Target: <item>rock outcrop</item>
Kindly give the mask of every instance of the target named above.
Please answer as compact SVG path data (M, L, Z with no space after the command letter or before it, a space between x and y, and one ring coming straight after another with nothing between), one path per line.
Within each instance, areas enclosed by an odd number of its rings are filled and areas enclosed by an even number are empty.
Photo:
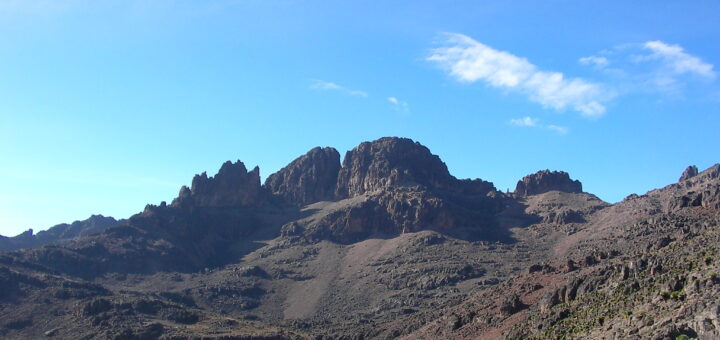
M691 165L686 168L682 174L678 181L681 182L689 179L697 175L698 174L698 170L697 166L693 165Z
M564 192L575 193L582 193L582 185L580 181L570 179L569 174L563 171L555 171L543 170L524 177L517 183L514 194L521 197L540 194L555 190Z
M336 194L339 199L352 197L377 190L400 186L414 186L419 185L431 189L440 189L449 187L455 179L449 173L447 167L438 156L432 154L429 149L416 142L406 138L387 137L370 142L364 142L357 147L347 152L338 176Z
M388 137L363 143L347 153L337 178L336 195L337 203L324 207L318 218L310 218L288 224L284 229L284 234L303 234L311 240L328 239L343 243L351 243L375 234L392 235L429 229L451 231L465 229L491 233L488 229L493 223L495 214L502 208L502 199L492 183L477 179L458 180L450 174L445 164L426 147L409 139Z
M263 204L265 199L260 182L259 168L256 166L253 170L248 171L243 163L239 160L234 163L228 161L223 164L217 174L209 178L205 172L194 177L192 181L192 185L190 189L184 186L181 188L180 193L174 204L180 204L184 202L191 201L195 206L204 207L236 207L257 206Z
M677 194L669 198L668 211L676 211L688 207L704 207L716 209L720 209L720 187L716 180L720 174L720 166L716 165L700 173L693 174L692 167L688 167L681 178L682 184L678 184L679 187L684 189L681 195ZM693 175L683 180L687 173Z
M333 199L335 191L338 174L340 170L340 155L336 149L329 147L324 148L316 147L304 155L294 160L288 165L267 178L265 186L271 194L281 197L287 202L301 206L320 201Z

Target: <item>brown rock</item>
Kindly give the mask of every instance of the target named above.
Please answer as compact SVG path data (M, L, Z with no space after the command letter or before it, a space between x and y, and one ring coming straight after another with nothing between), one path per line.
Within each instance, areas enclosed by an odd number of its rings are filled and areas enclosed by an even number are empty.
M572 193L582 193L582 185L580 181L576 180L571 180L568 173L561 171L556 171L542 170L544 171L539 171L534 174L523 177L516 185L515 194L519 196L526 196L539 194L554 190Z
M695 165L691 165L686 168L679 179L679 183L680 182L690 179L698 174L698 169Z
M225 207L230 206L257 206L264 202L260 182L259 168L255 167L252 171L248 171L243 163L239 160L234 163L228 161L223 164L217 174L213 177L208 177L205 172L193 178L192 185L189 190L185 187L181 188L178 199L175 204L191 199L196 206Z
M324 148L316 147L304 155L294 160L288 165L267 178L265 185L272 194L279 196L291 203L301 206L320 201L333 199L340 165L340 155L336 149L329 147Z
M446 166L438 156L432 154L429 149L422 145L409 139L393 137L385 137L372 142L364 142L352 150L347 152L338 176L336 194L337 198L348 198L381 189L397 186L414 186L418 185L430 188L446 188L452 185L454 178L450 175Z

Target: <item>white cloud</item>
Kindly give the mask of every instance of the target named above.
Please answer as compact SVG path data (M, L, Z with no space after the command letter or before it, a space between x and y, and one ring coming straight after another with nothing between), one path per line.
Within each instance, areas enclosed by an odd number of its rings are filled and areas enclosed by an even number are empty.
M600 85L577 78L567 79L562 73L541 71L526 59L514 55L507 52L497 50L474 40L466 35L450 33L446 35L445 44L450 46L434 49L427 60L437 63L459 81L470 83L481 81L498 88L505 88L519 91L526 94L531 100L549 108L560 110L571 108L588 117L597 117L602 115L606 110L602 102L608 100L611 96Z
M551 124L546 126L547 129L554 131L560 134L566 134L570 131L565 127L554 125Z
M589 56L587 57L583 57L579 59L579 62L584 65L591 65L599 68L603 68L607 66L609 64L609 60L605 57L599 56Z
M387 100L392 104L393 104L394 109L400 112L406 113L409 112L409 106L407 102L401 101L399 100L395 97L388 97Z
M700 80L713 81L717 76L714 66L687 52L680 45L667 43L657 40L640 43L629 43L616 46L608 50L604 50L598 53L599 58L605 58L607 62L604 67L595 67L603 71L602 75L609 77L605 84L611 84L616 92L625 94L642 93L659 93L682 99L685 95L682 90L693 81ZM594 62L594 56L579 59L581 63L590 64Z
M538 128L550 130L559 134L566 134L570 131L565 127L559 126L551 124L547 125L540 124L540 119L527 116L519 118L511 119L508 122L512 125L519 127L523 127Z
M667 44L658 40L656 41L649 41L644 43L643 48L651 51L652 54L645 56L640 56L637 61L652 60L661 60L669 72L680 75L679 74L691 73L706 78L713 79L717 76L713 69L713 65L708 63L704 62L699 58L686 53L682 47L678 45Z
M538 123L539 119L527 116L525 117L515 119L511 119L509 122L513 125L523 127L534 127Z
M368 97L367 93L363 91L350 89L332 82L320 80L314 80L310 86L311 89L319 90L332 91L338 91L343 92L350 95L362 97Z

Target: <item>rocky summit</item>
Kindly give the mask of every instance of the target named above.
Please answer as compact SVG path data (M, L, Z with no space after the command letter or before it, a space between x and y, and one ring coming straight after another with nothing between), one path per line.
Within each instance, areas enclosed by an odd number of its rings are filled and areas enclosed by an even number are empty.
M607 339L720 339L720 247L720 164L701 171L689 166L677 182L611 205L584 191L581 183L562 171L542 170L519 179L514 193L502 193L485 179L456 179L439 157L415 140L389 137L359 144L341 158L334 147L315 147L260 183L260 168L247 169L241 161L224 163L216 175L197 174L171 203L148 204L143 211L123 221L95 215L88 220L59 225L36 235L31 231L12 238L0 238L0 337L11 339Z
M337 179L340 168L340 154L336 149L329 147L323 148L317 147L293 161L288 165L267 178L265 186L270 193L279 197L289 203L302 206L320 201L330 201L334 199Z
M518 181L514 193L519 196L525 196L541 194L550 191L560 191L572 193L582 193L582 184L577 180L571 180L568 173L561 171L555 171L543 170L524 177Z

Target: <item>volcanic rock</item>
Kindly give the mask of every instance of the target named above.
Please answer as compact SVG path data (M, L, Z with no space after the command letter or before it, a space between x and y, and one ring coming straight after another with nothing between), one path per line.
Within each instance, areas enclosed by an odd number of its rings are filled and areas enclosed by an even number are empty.
M234 163L228 161L223 164L217 174L213 177L208 177L206 172L195 176L192 181L192 185L190 189L186 187L181 188L178 200L175 204L183 202L184 200L191 199L196 206L221 207L230 207L257 206L262 204L264 197L260 183L259 168L256 166L253 170L248 171L243 163L239 160Z
M425 146L406 138L387 137L371 142L365 142L347 153L337 178L336 196L337 202L329 205L322 205L321 211L309 218L289 223L280 231L284 236L294 237L301 233L310 240L327 239L342 243L356 242L374 234L391 235L430 229L452 231L463 229L471 229L477 232L486 229L493 224L494 216L502 207L502 198L492 183L477 179L458 180L449 173L445 164ZM320 148L313 151L320 152Z
M678 181L681 182L691 178L697 175L698 174L698 170L697 166L693 165L691 165L686 168L682 174Z
M570 179L569 174L563 171L555 171L543 170L524 177L516 184L515 194L521 197L539 194L554 190L572 193L582 193L582 185L580 181Z
M334 198L335 187L340 166L340 155L336 149L329 147L324 148L316 147L304 155L296 159L279 171L269 176L265 183L265 187L273 194L281 197L288 202L302 206L324 200L330 200Z
M372 142L364 142L352 150L347 152L338 176L336 194L337 198L347 198L378 190L396 186L410 186L419 185L429 188L446 188L450 186L454 179L449 173L447 167L438 156L432 154L428 148L407 138L385 137Z

